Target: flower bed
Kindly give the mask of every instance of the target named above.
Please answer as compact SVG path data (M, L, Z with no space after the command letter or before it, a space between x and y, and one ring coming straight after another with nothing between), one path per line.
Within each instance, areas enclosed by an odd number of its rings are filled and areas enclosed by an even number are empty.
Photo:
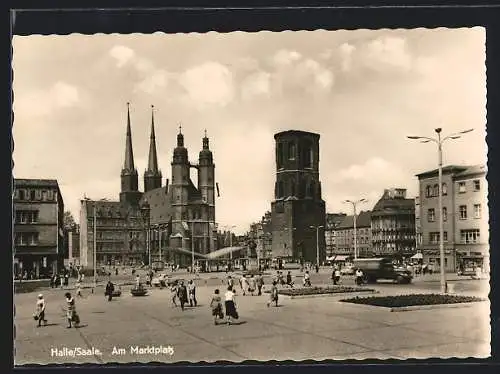
M413 295L383 296L367 297L355 297L355 298L340 300L344 302L390 308L399 308L415 306L450 304L466 303L484 301L484 299L470 296L445 295L441 294L415 294Z
M317 286L313 287L295 288L285 289L281 289L277 292L281 295L288 296L303 296L310 295L333 294L347 293L362 292L374 292L374 290L369 288L361 287L335 286L322 287ZM271 292L268 289L266 292L267 293Z

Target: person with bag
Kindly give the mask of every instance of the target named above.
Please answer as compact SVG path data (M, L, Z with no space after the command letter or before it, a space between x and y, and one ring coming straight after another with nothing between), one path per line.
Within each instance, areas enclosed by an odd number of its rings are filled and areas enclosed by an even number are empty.
M233 288L232 286L228 286L227 292L225 294L225 309L227 320L229 326L232 322L232 318L237 319L239 318L239 316L236 309L235 297L235 293L233 292Z
M67 328L71 328L72 327L72 323L74 324L75 328L79 326L80 322L80 320L79 316L76 311L76 307L74 298L73 298L69 292L65 293L65 294L67 306L67 316L68 324Z
M212 315L214 318L214 324L217 325L218 323L218 319L224 320L224 315L222 306L220 293L219 289L214 290L214 294L210 303L210 306L212 310Z
M47 321L45 318L45 314L46 304L42 294L38 294L38 299L36 305L36 312L35 310L34 319L39 322L38 323L37 327L41 327L42 322L44 322L44 326L47 326Z

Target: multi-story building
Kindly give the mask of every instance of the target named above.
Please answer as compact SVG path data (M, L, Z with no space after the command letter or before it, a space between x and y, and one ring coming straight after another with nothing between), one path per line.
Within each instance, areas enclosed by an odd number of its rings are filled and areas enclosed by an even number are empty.
M325 238L326 248L326 256L331 257L337 254L337 244L338 246L336 235L336 229L339 224L345 219L346 215L345 213L327 213L326 220Z
M259 259L263 260L272 258L272 237L271 216L271 212L266 212L259 222L254 223L250 225L250 229L248 233L248 237L255 242L256 246L256 254Z
M14 179L14 194L13 199L14 209L14 273L17 277L21 275L33 278L47 277L62 270L64 259L64 234L63 230L64 218L64 204L57 180L45 179Z
M80 234L81 262L83 266L93 266L94 236L95 230L96 264L115 264L119 263L134 264L143 262L161 260L183 265L190 264L193 249L197 257L217 249L217 238L215 220L215 166L206 131L202 143L202 149L199 154L198 164L189 163L188 151L184 146L184 136L180 129L171 164L172 174L172 183L167 179L166 184L162 186L162 174L158 167L154 123L152 115L148 165L144 175L144 193L138 190L138 173L135 167L132 143L130 111L128 108L124 166L121 172L121 189L119 201L94 201L86 199L81 201ZM198 173L198 186L194 185L190 177L190 171L194 167Z
M357 253L359 257L372 256L371 214L371 211L361 211L356 217L356 235L357 239L356 243L357 249ZM337 245L336 254L343 255L354 256L354 216L348 214L339 225L334 229Z
M65 258L65 265L71 267L80 265L79 235L80 235L79 225L75 224L70 227L66 227L64 231L65 237L65 244L67 248L67 258Z
M420 217L423 240L422 245L423 262L434 264L439 269L440 263L439 241L440 243L439 222L441 213L443 218L443 237L445 253L445 271L453 272L464 262L482 266L485 271L489 271L489 239L487 193L486 169L483 165L467 166L459 166L452 165L443 167L442 172L443 183L442 188L443 201L442 212L438 211L438 198L439 194L438 175L438 169L418 174L420 194Z
M415 253L415 200L406 197L407 189L397 188L385 189L383 194L372 210L371 217L372 251L378 256L382 256L397 255L403 257L409 257Z
M273 257L278 259L285 258L289 260L313 262L317 262L317 252L319 252L319 261L322 262L326 258L324 229L325 225L325 203L321 196L321 184L319 176L319 134L301 131L291 130L275 134L276 150L276 168L275 199L271 204L272 238L272 249Z

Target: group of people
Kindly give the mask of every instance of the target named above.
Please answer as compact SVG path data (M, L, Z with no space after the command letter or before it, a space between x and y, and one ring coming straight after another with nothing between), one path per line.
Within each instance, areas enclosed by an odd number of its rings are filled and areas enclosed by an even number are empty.
M66 301L66 308L67 328L79 327L80 323L80 318L76 310L75 300L69 292L66 292L64 296ZM35 321L37 321L37 327L47 326L48 322L46 318L46 310L47 304L44 298L43 294L38 294L35 310L35 312L33 315Z
M185 305L189 303L190 307L196 307L198 303L196 297L196 286L193 280L189 280L187 286L184 283L184 281L181 281L172 285L171 287L172 297L172 302L174 307L178 306L176 301L178 300L180 304L182 310L184 311Z

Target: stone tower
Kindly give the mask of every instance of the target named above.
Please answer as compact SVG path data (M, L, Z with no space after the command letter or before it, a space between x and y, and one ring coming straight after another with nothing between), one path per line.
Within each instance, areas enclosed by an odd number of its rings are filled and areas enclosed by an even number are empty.
M173 153L173 159L171 164L172 172L172 180L170 188L172 192L171 198L172 210L172 232L182 233L186 230L182 222L188 220L189 191L190 183L190 164L188 158L188 151L184 145L184 138L181 127L179 127L179 133L177 136L177 145Z
M289 130L275 134L276 150L276 169L275 198L271 205L272 217L272 247L273 257L290 259L316 263L319 246L319 262L325 261L326 249L324 231L326 215L324 202L321 195L321 184L319 176L319 134L294 130Z
M144 193L154 189L161 187L162 174L158 167L158 163L157 156L155 136L154 119L154 106L152 106L151 131L148 164L147 168L144 174Z
M215 218L215 165L213 161L213 155L209 147L209 139L205 130L205 134L202 143L202 149L199 153L198 170L198 190L201 194L203 203L207 204L206 215L206 219L207 223L205 231L207 234L207 241L203 247L206 248L206 253L215 250L215 243L213 239L216 237Z
M121 183L120 202L127 203L133 205L137 205L142 195L142 193L138 191L138 173L134 165L134 160L132 144L131 124L130 117L130 106L127 102L127 120L126 137L125 154L124 165L121 174Z

